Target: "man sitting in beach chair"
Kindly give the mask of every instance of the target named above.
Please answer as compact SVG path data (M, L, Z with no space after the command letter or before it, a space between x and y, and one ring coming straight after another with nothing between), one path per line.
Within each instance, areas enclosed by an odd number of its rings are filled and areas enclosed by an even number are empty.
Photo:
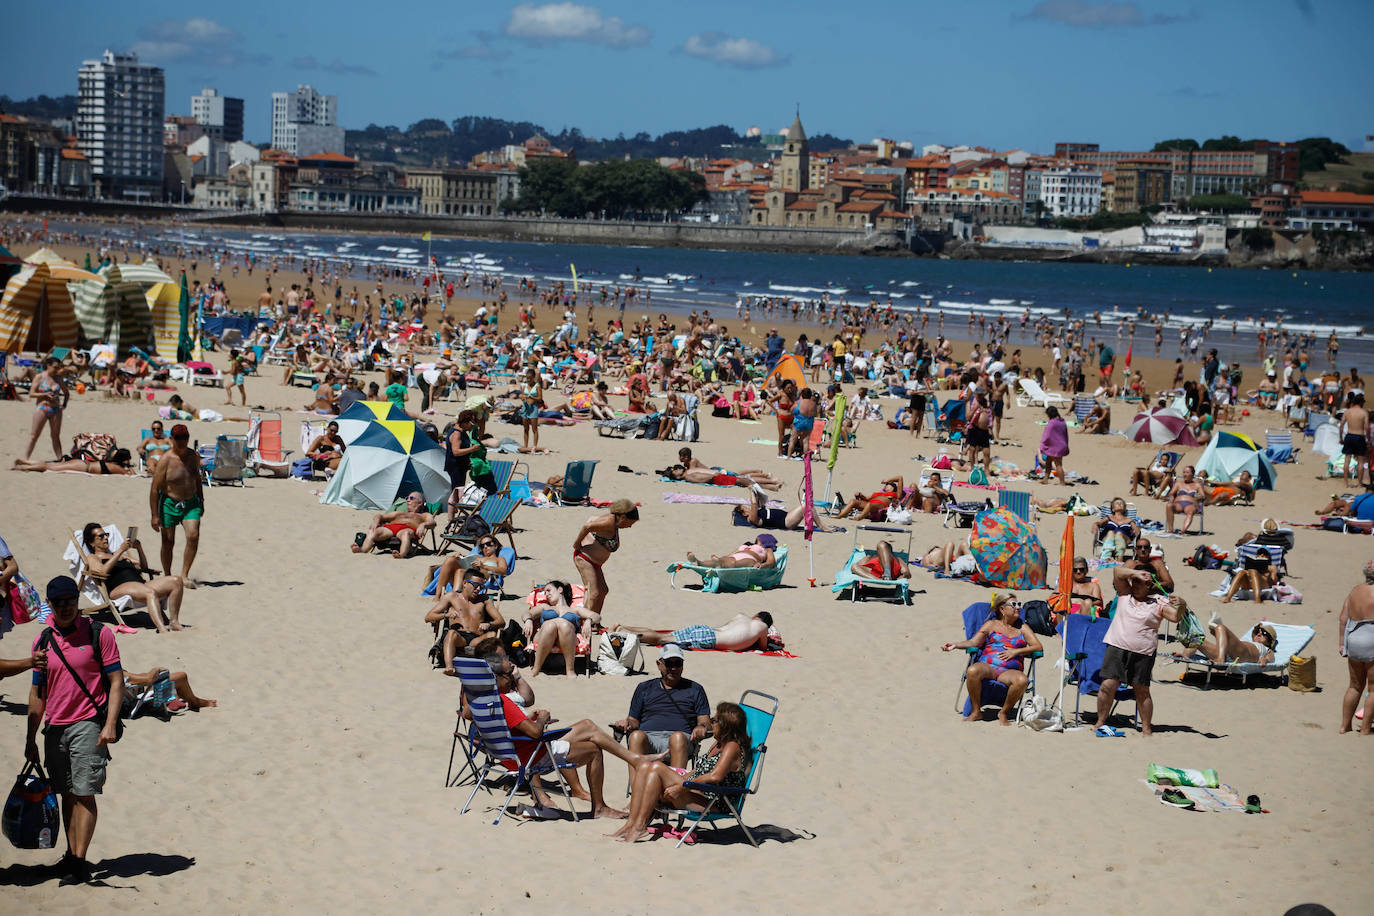
M880 540L877 545L875 554L852 564L851 569L854 575L870 579L894 581L900 578L911 578L911 570L907 563L895 554L889 540Z
M680 769L685 768L692 753L692 747L707 735L710 726L710 707L705 690L700 684L683 677L684 657L682 647L676 643L667 643L662 646L657 664L660 677L641 682L634 691L627 717L612 725L617 732L628 733L629 750L636 754L669 753L669 764Z
M711 649L733 651L767 650L770 631L773 627L773 616L768 612L764 611L751 616L742 613L736 615L719 628L703 624L691 625L671 631L615 624L610 630L638 635L642 645L655 646L677 645L687 649Z
M424 502L422 493L414 492L406 497L406 510L378 513L368 531L351 546L352 552L356 554L370 553L375 547L385 547L395 541L393 556L399 560L409 556L413 548L417 546L426 531L435 527L437 523L433 515L424 510Z

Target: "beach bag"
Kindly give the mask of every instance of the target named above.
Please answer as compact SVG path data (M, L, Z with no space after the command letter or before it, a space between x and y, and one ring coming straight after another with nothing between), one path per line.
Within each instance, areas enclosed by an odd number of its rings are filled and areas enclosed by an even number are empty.
M1062 716L1059 710L1047 702L1043 696L1033 695L1023 699L1019 723L1036 731L1044 731L1061 732L1063 728Z
M938 470L948 470L952 468L952 463L948 454L938 454L931 463L932 468Z
M290 468L290 477L307 480L313 478L313 459L307 457L293 461Z
M597 664L599 673L616 676L624 676L640 668L640 645L638 635L621 633L603 633L599 641Z
M1290 689L1299 692L1313 692L1317 690L1316 677L1316 656L1290 656L1288 667L1288 685Z
M474 513L464 519L457 533L457 539L465 541L475 541L486 535L490 534L490 524L478 514Z
M970 485L985 486L989 486L989 480L985 469L981 466L975 466L970 473L968 482Z
M1022 606L1021 613L1022 619L1035 633L1045 636L1055 636L1056 632L1051 609L1048 603L1042 600L1032 600L1027 602Z
M695 415L683 415L676 420L675 429L675 436L680 441L695 442L699 440L699 422Z
M1191 558L1185 561L1189 565L1200 570L1217 569L1221 567L1221 562L1228 555L1224 553L1219 554L1211 549L1209 545L1199 545Z
M15 847L23 849L50 849L55 847L60 830L60 815L57 797L40 765L29 761L19 774L5 803L0 821L4 834Z
M12 621L17 626L35 619L45 622L51 609L47 609L39 592L27 578L20 574L11 580L9 588L9 603Z
M1184 611L1178 623L1177 641L1187 649L1195 649L1205 641L1207 635L1197 618L1191 611Z
M1296 589L1287 583L1281 582L1271 588L1272 599L1279 603L1292 604L1301 604L1303 600L1303 595Z
M528 642L519 621L510 620L500 634L500 641L507 655L517 667L525 667L531 663L532 659L528 651Z
M914 518L913 512L909 509L896 506L892 506L887 509L886 522L897 524L910 524Z

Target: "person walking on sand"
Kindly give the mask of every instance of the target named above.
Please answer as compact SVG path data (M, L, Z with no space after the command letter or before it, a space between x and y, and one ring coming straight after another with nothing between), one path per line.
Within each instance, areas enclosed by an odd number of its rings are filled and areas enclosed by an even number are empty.
M162 533L161 564L164 575L171 576L177 526L184 528L186 536L181 575L184 587L194 589L198 585L189 577L198 549L201 521L204 511L203 487L199 455L189 447L190 432L184 424L176 424L171 431L173 447L156 465L150 487L150 505L153 529Z
M1057 477L1061 485L1068 485L1063 466L1063 458L1070 453L1067 425L1056 407L1050 406L1045 409L1048 420L1042 436L1040 447L1046 482L1052 477Z
M32 763L46 763L54 790L61 795L63 821L68 843L67 851L54 869L63 885L86 884L92 877L87 855L97 822L97 797L102 791L110 758L109 745L118 742L118 723L123 701L124 687L120 657L113 628L96 625L79 611L79 591L74 579L59 575L47 583L46 596L53 611L50 625L36 637L32 651L45 650L51 657L49 665L33 674L29 696L25 758ZM37 736L40 723L44 723L44 748L40 754Z
M1350 681L1343 698L1340 734L1352 731L1353 720L1363 692L1369 694L1364 703L1363 720L1359 730L1362 735L1374 735L1374 559L1365 564L1363 571L1364 582L1353 589L1346 598L1340 614L1338 629L1339 653L1347 659Z
M1342 451L1345 458L1343 474L1343 479L1346 486L1351 485L1351 459L1355 461L1355 482L1359 483L1364 476L1363 467L1369 452L1369 415L1364 406L1365 400L1363 393L1349 395L1348 405L1342 417L1339 430L1341 435Z

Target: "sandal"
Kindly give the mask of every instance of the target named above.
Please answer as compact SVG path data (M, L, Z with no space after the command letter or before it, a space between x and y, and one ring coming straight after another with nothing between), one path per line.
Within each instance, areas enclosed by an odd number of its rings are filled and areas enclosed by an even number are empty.
M1095 736L1103 738L1120 738L1125 737L1125 733L1121 730L1114 727L1104 725L1095 729Z

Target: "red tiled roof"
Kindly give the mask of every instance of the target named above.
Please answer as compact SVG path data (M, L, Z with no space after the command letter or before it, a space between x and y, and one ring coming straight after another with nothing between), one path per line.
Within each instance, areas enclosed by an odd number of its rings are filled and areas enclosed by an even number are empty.
M357 163L356 159L347 156L341 153L325 151L315 154L298 157L301 162L317 162L319 161L341 163Z
M837 208L837 212L861 212L868 213L881 211L882 206L879 202L856 201L852 201Z
M1344 192L1312 191L1301 191L1300 196L1304 204L1336 204L1374 206L1374 195L1369 195Z
M814 200L797 200L787 205L785 209L790 210L816 210L819 202Z

